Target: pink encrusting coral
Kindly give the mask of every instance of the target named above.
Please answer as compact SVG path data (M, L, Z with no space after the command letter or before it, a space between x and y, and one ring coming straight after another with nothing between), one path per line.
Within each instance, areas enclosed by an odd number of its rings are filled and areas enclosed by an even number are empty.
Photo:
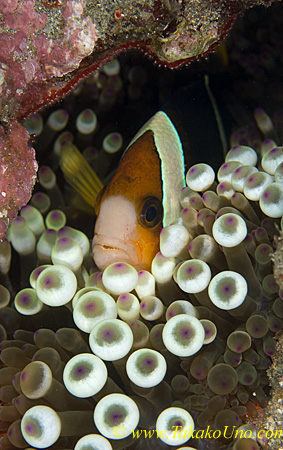
M35 182L37 169L37 163L35 159L35 150L28 144L29 134L23 126L17 122L12 122L6 130L2 125L0 128L0 237L5 235L10 220L16 217L18 210L24 206L29 201L32 189Z
M68 0L56 15L44 11L41 2L30 0L14 0L8 1L0 0L0 9L5 26L0 34L1 49L0 53L1 113L2 120L11 115L11 108L17 110L17 106L28 90L30 85L35 84L41 86L40 90L44 92L44 82L54 77L61 77L78 68L82 59L92 53L97 39L96 28L90 17L86 16L84 0Z
M10 121L19 109L22 98L32 90L33 94L26 108L31 108L35 97L41 98L46 95L47 81L55 77L61 77L79 67L81 60L87 56L93 51L97 37L96 29L90 18L85 16L85 2L68 0L61 8L58 25L57 36L54 32L53 28L56 24L54 17L41 10L40 3L30 0L0 0L0 9L4 26L0 35L0 116L3 123L8 125L0 126L0 239L4 236L10 221L16 216L19 209L28 202L36 178L37 164L35 160L35 153L28 143L29 135L23 126L15 121Z

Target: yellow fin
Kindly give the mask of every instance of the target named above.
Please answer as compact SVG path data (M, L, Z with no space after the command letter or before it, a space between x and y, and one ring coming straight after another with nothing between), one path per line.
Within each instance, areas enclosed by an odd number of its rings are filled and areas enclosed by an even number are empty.
M80 194L83 198L90 206L94 207L95 201L98 194L103 187L103 184L76 146L71 143L67 143L62 149L60 157L60 166L66 180L73 188L76 192Z
M216 54L220 60L222 65L224 69L228 68L229 64L229 58L227 48L227 46L224 39L217 47L216 50Z

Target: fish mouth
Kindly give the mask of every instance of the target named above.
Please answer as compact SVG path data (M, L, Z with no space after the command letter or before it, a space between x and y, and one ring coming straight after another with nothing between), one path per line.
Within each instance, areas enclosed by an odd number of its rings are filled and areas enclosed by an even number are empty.
M109 265L116 262L124 262L130 264L135 267L139 265L141 261L141 252L138 243L130 240L124 241L124 240L106 236L101 234L95 233L92 244L92 248L94 260L99 269L103 270Z

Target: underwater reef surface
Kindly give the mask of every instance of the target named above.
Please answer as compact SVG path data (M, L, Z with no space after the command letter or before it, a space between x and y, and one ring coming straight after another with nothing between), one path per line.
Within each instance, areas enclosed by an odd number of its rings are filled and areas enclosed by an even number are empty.
M271 1L261 0L223 1L219 2L199 1L136 1L110 2L106 0L95 4L89 0L60 0L56 1L32 0L1 0L0 7L1 30L0 35L1 48L0 53L0 84L1 92L0 107L1 135L5 136L1 145L1 170L5 176L1 182L1 197L0 238L2 239L11 219L15 217L19 208L25 205L34 184L37 167L35 161L30 165L30 158L35 159L25 132L20 126L12 123L26 117L41 107L61 98L76 85L80 79L99 67L116 53L132 47L138 48L155 58L155 60L173 67L206 53L212 49L226 34L238 14L255 5L270 5ZM14 151L12 147L19 138L22 143L20 156L24 170L22 174L18 171L14 173L11 161ZM18 187L14 185L15 177L19 179Z
M59 153L73 141L106 184L126 145L138 129L188 76L188 72L175 74L154 68L138 54L123 55L86 80L60 104L33 116L23 124L36 136L34 143L40 163L39 178L31 202L12 223L7 238L0 246L1 294L0 326L1 338L0 399L1 448L72 448L141 449L169 449L168 438L165 443L154 434L151 438L132 436L132 430L166 430L174 448L211 449L279 449L283 442L275 432L281 429L282 369L281 339L277 348L275 338L282 328L282 287L274 281L280 279L282 256L280 234L282 210L282 113L280 109L283 88L278 73L282 59L280 48L281 14L267 16L249 14L248 25L255 24L259 33L243 32L237 23L237 32L228 44L230 64L239 74L229 80L229 97L236 120L229 147L238 148L232 151L209 184L201 185L199 181L214 173L205 166L187 167L187 187L180 193L181 215L177 223L163 230L160 243L161 252L155 260L150 272L136 273L134 269L123 264L98 272L91 259L90 240L93 236L94 214L88 203L66 186L59 168ZM196 430L193 438L186 441L185 433L172 437L177 426ZM228 247L216 231L220 222L222 229L234 246ZM235 430L243 429L246 439L233 440ZM217 440L205 437L208 426L215 431ZM249 61L239 51L244 45L248 49ZM268 372L274 393L270 403ZM114 277L119 269L120 287ZM214 163L211 157L203 163ZM272 258L276 269L273 276Z

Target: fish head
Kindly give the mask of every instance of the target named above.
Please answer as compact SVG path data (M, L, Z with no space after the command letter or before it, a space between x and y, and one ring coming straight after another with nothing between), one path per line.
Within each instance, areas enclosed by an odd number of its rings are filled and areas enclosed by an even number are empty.
M163 217L161 167L160 159L156 149L152 131L148 130L144 133L128 148L123 157L115 175L109 184L103 190L97 199L95 208L97 216L92 247L94 260L99 269L103 270L110 264L116 262L125 262L130 264L138 270L150 270L152 260L159 250L159 237L162 226Z

